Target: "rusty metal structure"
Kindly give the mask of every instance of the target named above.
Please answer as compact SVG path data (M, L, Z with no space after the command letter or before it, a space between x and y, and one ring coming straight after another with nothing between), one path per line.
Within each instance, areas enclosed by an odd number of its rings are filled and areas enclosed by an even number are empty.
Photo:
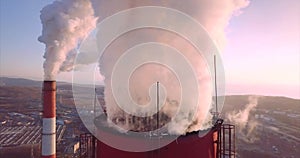
M155 150L143 152L133 152L123 151L110 146L98 140L90 134L82 134L80 137L80 154L82 158L108 158L112 157L149 158L169 158L167 157L178 158L186 157L193 158L236 158L235 147L235 126L228 124L223 124L223 119L218 119L215 124L213 128L203 136L199 137L199 131L189 133L183 136L179 136L176 140L165 146ZM123 134L115 132L109 132L102 129L101 134L106 137L110 137L110 139L128 141L130 145L130 141L138 142L140 140L137 138L127 138ZM143 145L141 141L141 145ZM135 140L128 140L133 139Z
M235 158L236 156L235 138L235 126L230 124L223 124L220 129L219 133L218 134L218 156L216 157L221 158L226 158L224 157Z
M96 151L95 153L96 146L96 139L92 134L86 133L85 134L81 134L80 137L80 141L79 154L81 158L95 158Z
M93 146L96 150L92 150L87 147L83 147L84 153L89 152L95 152L91 154L88 153L83 155L88 158L109 158L113 157L136 158L181 158L185 157L192 158L236 158L235 141L235 126L230 124L223 124L223 119L219 118L220 114L218 108L218 98L216 78L216 58L214 55L215 79L215 111L211 113L214 115L213 119L215 123L213 127L208 131L204 132L206 134L199 136L203 131L197 131L189 133L185 135L178 136L175 140L163 147L151 151L139 152L133 152L125 151L112 147L101 141L94 138L82 139L81 145L85 146L91 142L96 143L88 146ZM123 133L120 133L115 130L107 129L99 127L101 128L97 128L97 133L102 137L111 139L109 141L121 142L129 144L134 143L143 146L147 146L143 138L135 137L129 137ZM95 118L95 125L99 124L97 121L107 117L102 115ZM157 105L159 105L159 82L157 82ZM157 117L157 130L159 127L159 123L161 121L158 114ZM168 136L158 136L158 142L160 138L161 139L168 139ZM157 115L159 112L157 109ZM90 141L95 140L97 141Z

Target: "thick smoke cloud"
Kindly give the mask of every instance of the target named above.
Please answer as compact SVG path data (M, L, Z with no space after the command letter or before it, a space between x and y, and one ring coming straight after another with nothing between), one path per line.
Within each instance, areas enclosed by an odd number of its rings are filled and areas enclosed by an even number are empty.
M249 0L187 0L183 1L179 0L162 0L158 1L148 0L121 0L123 1L116 0L112 0L108 1L104 0L91 0L96 14L99 18L99 22L100 21L109 16L123 10L136 7L147 6L159 6L171 8L181 11L191 16L201 23L210 34L215 41L217 42L218 46L222 48L226 44L225 29L229 22L232 16L238 15L242 12L241 9L246 7L250 4Z
M198 91L202 92L200 98L206 98L207 95L212 93L210 73L207 69L205 62L193 47L179 36L166 31L149 29L142 29L127 33L123 35L113 42L106 50L100 61L100 72L105 78L104 82L106 87L105 92L105 98L108 116L112 120L120 120L119 117L125 117L124 119L128 119L124 114L123 110L118 107L113 96L111 86L111 76L113 68L120 56L128 49L138 44L149 42L154 42L163 43L173 47L184 53L184 56L189 59L197 74L197 79L201 86ZM240 13L240 9L245 7L249 4L249 0L229 0L225 1L215 0L189 0L185 1L177 0L165 0L161 1L143 0L144 1L137 0L112 0L108 1L104 0L92 0L95 13L99 18L99 22L104 19L120 11L131 8L145 6L161 6L176 9L189 15L196 19L208 32L213 40L217 43L218 47L222 49L226 43L225 33L225 29L228 24L231 17ZM148 90L155 81L160 81L166 88L168 102L165 103L165 107L160 111L172 118L180 101L180 87L178 81L171 78L172 74L163 68L159 67L146 65L136 70L130 79L130 92L134 100L141 105L145 104L149 102L149 97ZM188 132L204 129L212 126L211 118L213 117L206 113L211 109L211 100L199 100L199 109L196 109L196 117L191 116L192 111L184 111L178 114L178 118L168 125L168 132L172 134L184 134ZM115 123L123 128L129 130L133 127L125 123L116 121ZM130 16L120 24L128 25L135 22ZM179 21L177 25L182 25L184 29L189 29L189 26L186 26ZM190 106L189 102L181 104L184 106ZM162 56L166 60L171 60L173 59ZM162 19L166 16L163 12Z
M44 57L45 58L44 67L44 78L47 80L54 80L56 75L61 71L68 71L72 70L73 63L72 61L76 55L75 50L78 46L79 42L83 40L96 25L97 18L94 17L94 12L92 7L90 1L86 0L65 0L61 1L55 1L51 4L44 7L41 11L40 18L43 26L42 35L37 39L46 45Z
M59 71L69 71L75 69L74 60L77 55L79 63L86 64L97 62L94 58L95 52L82 52L78 54L76 50L79 46L81 41L85 39L98 22L122 10L142 6L161 6L176 9L189 15L196 19L207 30L211 37L218 45L221 49L226 44L225 29L233 15L240 13L240 9L245 7L249 4L249 0L164 0L160 1L146 0L90 0L64 0L60 1L56 1L42 9L40 17L43 25L42 35L38 39L40 42L45 43L46 47L44 56L45 60L44 64L45 80L53 80ZM203 95L212 94L210 73L207 69L206 63L197 52L192 45L178 36L166 31L146 29L142 30L126 34L115 41L112 44L105 52L100 61L100 72L105 78L105 98L108 116L113 120L117 117L124 116L114 100L111 89L111 74L113 66L122 53L129 48L137 44L144 42L160 42L174 47L181 52L185 52L184 56L189 59L197 74L197 81L202 84L198 91L203 92L201 98L207 98ZM135 72L131 80L131 87L130 91L135 101L142 104L149 101L148 90L151 84L157 81L161 81L166 88L168 95L166 105L161 111L169 117L173 116L180 101L180 87L178 82L170 72L162 67L148 66L144 66ZM206 115L211 107L211 100L200 100L199 105L200 109L196 109L196 117L191 116L191 111L186 111L178 114L181 116L168 125L168 132L174 134L182 134L201 129L205 129L211 126L211 116ZM135 22L129 17L122 22L127 25ZM178 23L188 30L189 26ZM164 56L165 60L173 60ZM184 103L185 106L189 106L189 103ZM126 126L127 130L132 127ZM167 16L162 13L162 17Z

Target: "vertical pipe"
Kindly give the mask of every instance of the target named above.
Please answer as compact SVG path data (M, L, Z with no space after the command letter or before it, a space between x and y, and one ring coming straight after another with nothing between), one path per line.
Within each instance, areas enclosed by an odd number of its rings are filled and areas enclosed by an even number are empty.
M91 134L92 138L92 148L93 150L92 153L93 151L92 156L94 158L96 157L96 138L92 135Z
M214 70L215 84L215 98L216 104L215 102L216 106L216 115L218 115L218 100L217 95L218 97L217 90L217 75L215 74L217 74L216 70L217 72L216 67L216 55L214 55Z
M234 149L234 158L236 157L236 150L235 147L236 149L235 143L236 145L235 137L236 139L235 131L236 133L235 129L235 126L233 124L233 131L234 129L233 133L234 145L233 149L234 147L233 151Z
M43 118L42 139L42 158L56 158L56 82L54 81L44 81L43 84Z
M221 125L218 129L218 153L217 158L221 158L221 137L222 139L221 134L221 130L223 125Z
M219 130L219 158L221 158L222 152L222 133L221 135L222 129L224 125L222 125Z
M94 105L93 110L93 115L94 113L93 117L94 116L93 120L97 119L96 118L96 107L97 99L96 86L95 89L95 94L94 99L94 103L93 107ZM93 124L94 128L93 127L93 132L96 133L96 126L97 125Z
M223 156L224 158L226 154L226 150L225 139L225 130L226 126L224 124L223 131Z
M159 129L159 82L157 82L157 132ZM157 133L158 137L158 147L160 145L160 133ZM160 157L160 149L158 148L157 153L157 157Z
M218 153L218 129L217 129L213 131L213 155L214 153L213 158L217 158L218 156L217 157Z
M231 130L232 130L232 126L230 124L229 126L229 130L228 133L229 131L228 137L229 135L229 157L231 158L232 154L232 147L231 149L232 146L231 145L232 141L231 143L232 139L231 141L232 137Z
M157 104L156 102L157 110L157 129L159 129L159 82L157 82Z

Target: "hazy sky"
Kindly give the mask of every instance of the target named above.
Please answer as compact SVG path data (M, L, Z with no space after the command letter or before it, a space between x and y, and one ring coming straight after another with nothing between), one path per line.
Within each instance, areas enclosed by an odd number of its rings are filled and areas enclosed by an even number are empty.
M241 15L232 18L226 30L228 43L222 55L225 68L227 83L227 94L248 94L279 95L300 98L300 0L253 0L248 7L244 9ZM13 0L0 0L0 11L0 76L21 77L41 80L43 77L43 71L42 67L43 61L44 45L38 42L37 38L41 33L41 25L39 17L40 11L44 6L52 2L52 0L47 0L39 1L33 0L29 1ZM57 79L71 81L71 72L59 74Z

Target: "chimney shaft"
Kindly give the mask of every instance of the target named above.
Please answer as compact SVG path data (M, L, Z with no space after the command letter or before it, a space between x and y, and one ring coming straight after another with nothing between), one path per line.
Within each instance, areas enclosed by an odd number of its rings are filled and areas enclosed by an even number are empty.
M56 158L56 81L44 81L43 84L43 119L42 138L42 158Z

